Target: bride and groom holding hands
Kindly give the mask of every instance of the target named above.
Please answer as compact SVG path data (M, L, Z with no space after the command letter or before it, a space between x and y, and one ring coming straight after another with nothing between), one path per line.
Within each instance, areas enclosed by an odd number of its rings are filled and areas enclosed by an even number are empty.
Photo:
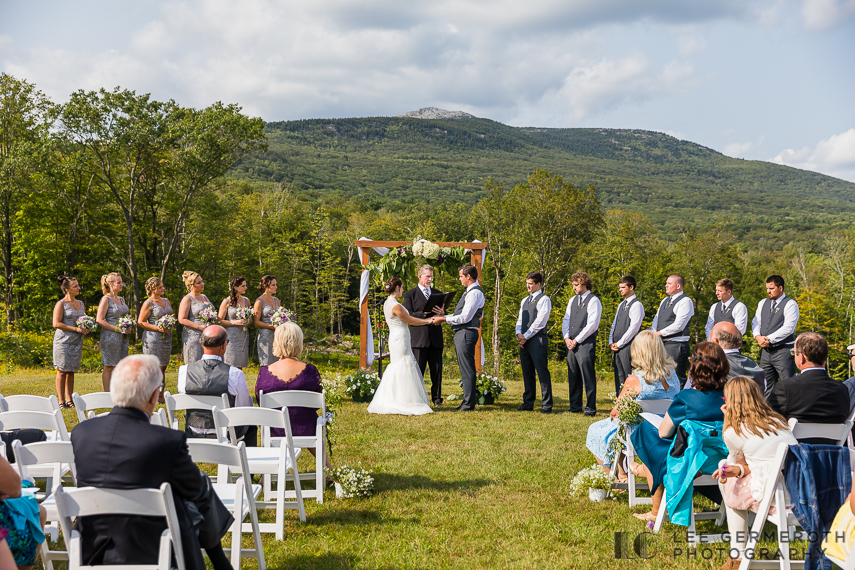
M463 385L464 396L463 403L453 411L473 411L476 403L475 379L476 375L475 352L485 300L483 292L478 283L478 271L473 265L465 265L459 269L459 279L465 290L452 315L444 315L444 306L436 307L430 312L424 312L430 296L440 292L430 287L434 271L428 264L419 268L419 285L404 294L400 278L388 279L384 290L390 295L384 305L384 313L389 330L388 344L390 355L390 362L368 408L368 413L385 414L418 415L431 413L430 401L437 406L442 405L441 381L442 371L442 330L438 325L444 322L451 326ZM430 400L424 386L423 373L429 363L432 383ZM398 302L403 296L403 304Z

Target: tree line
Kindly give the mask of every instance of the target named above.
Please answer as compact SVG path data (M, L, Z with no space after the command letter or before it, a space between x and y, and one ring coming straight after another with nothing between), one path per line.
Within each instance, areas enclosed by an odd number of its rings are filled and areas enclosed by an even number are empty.
M281 303L295 311L300 324L311 338L359 333L358 280L361 267L353 241L364 236L377 240L409 240L418 235L433 241L489 241L482 277L487 300L483 330L489 368L513 376L517 351L513 333L527 272L540 270L554 309L549 325L554 359L564 356L559 324L572 290L567 278L579 269L589 272L604 308L598 343L598 365L607 367L611 357L605 339L618 302L617 283L622 275L634 275L649 323L664 293L665 278L673 272L685 276L685 292L694 302L693 341L702 340L707 311L714 300L714 281L726 276L737 284L734 293L752 312L764 294L764 277L775 272L786 277L786 293L798 301L802 311L798 329L824 333L832 349L829 372L841 379L849 375L845 349L852 337L855 288L855 234L843 230L815 239L792 234L783 249L766 249L762 243L746 244L737 239L741 230L724 222L666 228L654 225L645 213L603 207L595 187L578 187L556 174L537 168L525 182L511 186L489 177L483 184L483 196L474 206L461 203L377 203L331 191L310 197L294 191L287 180L277 184L234 179L233 166L244 157L258 156L268 147L263 120L243 115L239 106L216 103L204 109L192 109L122 89L74 92L64 104L55 104L30 83L2 73L0 85L0 251L6 331L51 331L51 308L60 295L54 276L68 273L80 281L84 303L94 312L100 298L100 275L116 270L126 278L128 303L137 310L144 299L141 284L152 275L162 278L174 307L185 293L180 276L187 268L199 272L207 283L205 292L215 304L228 295L228 279L242 274L252 286L266 273L277 277ZM453 276L442 276L436 285L446 290L459 286ZM745 352L758 352L748 331Z

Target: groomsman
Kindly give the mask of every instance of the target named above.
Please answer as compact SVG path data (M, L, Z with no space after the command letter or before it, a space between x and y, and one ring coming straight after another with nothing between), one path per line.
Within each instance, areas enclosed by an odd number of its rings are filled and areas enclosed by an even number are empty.
M788 379L796 374L796 366L794 356L789 353L795 342L795 331L799 317L799 308L795 300L786 296L784 292L785 280L779 275L770 275L766 280L767 299L760 300L752 324L752 332L761 349L759 365L763 368L766 378L766 398L768 399L778 381Z
M744 335L747 328L748 313L745 305L734 298L732 294L734 285L730 279L724 278L716 282L715 293L719 301L711 306L705 329L707 341L712 341L711 332L714 326L720 322L728 322L733 323L741 335Z
M623 299L619 305L609 333L609 343L612 353L615 387L615 393L619 395L627 377L632 374L631 359L631 343L640 330L644 316L644 307L635 295L636 281L633 276L623 276L619 283L619 292Z
M443 348L443 332L440 324L431 326L410 326L411 344L412 350L423 376L427 367L430 367L431 387L431 398L435 406L442 406L442 382L443 360L442 354ZM431 286L434 274L433 268L429 265L422 265L418 271L418 286L404 293L403 298L403 305L414 318L432 318L433 313L426 314L424 310L430 295L442 293Z
M600 300L591 293L592 282L588 274L580 271L571 276L571 281L575 294L568 303L562 325L563 337L568 350L567 357L570 411L574 413L583 413L587 416L594 416L596 412L596 377L595 372L596 334L602 314L602 306ZM582 397L583 388L586 398L584 411Z
M665 286L666 297L661 301L656 315L652 322L651 329L659 334L664 343L666 353L673 358L676 364L676 373L680 381L680 387L685 384L688 370L690 331L690 323L694 314L694 305L691 299L683 293L684 281L682 276L674 274L667 278Z
M548 339L546 327L552 308L550 299L542 292L542 275L538 272L530 272L526 278L526 287L529 293L522 301L515 330L520 347L519 351L524 383L523 403L518 407L519 411L532 411L536 394L535 372L540 382L542 398L541 413L551 413L553 404L551 378L548 366Z

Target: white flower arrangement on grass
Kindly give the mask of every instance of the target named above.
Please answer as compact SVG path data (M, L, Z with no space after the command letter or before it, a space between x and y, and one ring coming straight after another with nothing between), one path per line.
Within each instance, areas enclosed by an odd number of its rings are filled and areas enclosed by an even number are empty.
M374 480L370 473L365 470L360 463L357 467L344 464L332 469L326 469L327 473L337 485L337 494L344 498L361 497L370 497L374 491Z
M572 480L570 486L570 494L574 496L580 496L588 494L589 489L596 489L607 490L611 488L611 483L608 476L600 465L595 464L587 468L583 469L576 474Z
M373 396L380 383L381 378L378 372L374 370L366 368L360 368L359 370L347 375L344 379L346 396L366 398Z

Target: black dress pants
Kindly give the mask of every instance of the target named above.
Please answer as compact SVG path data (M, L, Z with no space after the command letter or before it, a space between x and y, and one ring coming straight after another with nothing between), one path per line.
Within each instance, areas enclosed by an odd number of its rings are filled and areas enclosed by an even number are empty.
M596 412L596 381L595 366L596 346L595 342L585 342L578 345L572 350L568 350L566 359L568 370L569 396L569 406L571 412ZM583 389L586 399L583 411L582 397Z
M525 345L519 349L519 353L524 383L523 406L529 409L533 409L536 395L535 374L539 378L542 397L541 410L551 411L553 405L553 401L551 381L551 377L548 366L548 337L544 335L536 335L526 341Z
M443 402L442 393L442 382L443 362L442 357L443 347L411 347L423 377L428 366L430 370L431 386L431 401L437 404Z

